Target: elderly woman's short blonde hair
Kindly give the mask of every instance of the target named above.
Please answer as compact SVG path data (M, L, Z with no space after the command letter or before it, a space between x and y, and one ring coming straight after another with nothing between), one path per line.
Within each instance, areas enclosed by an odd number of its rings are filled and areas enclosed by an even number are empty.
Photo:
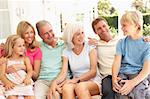
M68 49L72 49L74 46L73 42L72 41L74 34L78 32L79 30L83 30L83 25L80 23L67 23L66 27L64 28L63 35L63 39L66 44L68 48Z
M126 11L124 15L122 16L121 20L121 24L125 22L130 22L128 23L139 25L139 29L142 30L143 26L143 18L142 13L136 10L137 11Z

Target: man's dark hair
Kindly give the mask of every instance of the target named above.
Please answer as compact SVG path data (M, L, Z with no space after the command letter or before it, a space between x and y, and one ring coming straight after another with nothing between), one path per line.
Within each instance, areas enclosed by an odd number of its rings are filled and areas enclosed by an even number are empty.
M108 23L105 18L101 17L99 17L95 19L92 21L92 28L95 33L95 28L94 27L98 22L103 21L105 21L108 25Z

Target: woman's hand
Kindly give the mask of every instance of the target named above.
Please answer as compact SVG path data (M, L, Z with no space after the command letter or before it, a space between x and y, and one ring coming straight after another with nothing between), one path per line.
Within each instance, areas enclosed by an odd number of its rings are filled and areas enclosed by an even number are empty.
M28 76L27 75L23 82L26 86L27 85L31 84L31 78Z
M80 78L72 78L74 79L67 80L65 81L65 85L67 83L71 83L75 84L78 83L79 79Z
M6 64L7 59L3 57L1 58L0 59L0 65L4 64L5 62Z
M6 72L7 74L17 72L16 68L12 65L13 66L9 66L6 70Z

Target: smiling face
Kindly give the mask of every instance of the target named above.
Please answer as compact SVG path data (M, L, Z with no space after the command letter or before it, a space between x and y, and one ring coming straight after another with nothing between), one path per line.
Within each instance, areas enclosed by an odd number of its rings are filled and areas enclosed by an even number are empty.
M15 43L12 49L13 49L13 52L12 50L13 54L20 56L20 55L24 55L25 49L25 43L23 39L22 38L18 38L15 42Z
M94 25L95 33L99 36L101 40L108 41L110 41L108 40L112 37L111 36L109 32L109 27L107 23L103 20L100 21L96 24Z
M47 23L48 24L46 24L39 28L39 32L40 36L43 40L44 42L50 45L53 44L55 40L53 30L51 25Z
M35 38L35 34L33 29L29 26L27 30L26 30L24 34L23 32L23 37L25 41L27 44L31 44Z
M72 40L73 44L76 45L80 45L84 43L84 34L83 29L77 29L79 30L75 33L74 34Z
M139 27L140 26L138 26L135 24L133 24L129 22L122 22L121 24L122 28L121 28L125 36L135 35L136 34Z

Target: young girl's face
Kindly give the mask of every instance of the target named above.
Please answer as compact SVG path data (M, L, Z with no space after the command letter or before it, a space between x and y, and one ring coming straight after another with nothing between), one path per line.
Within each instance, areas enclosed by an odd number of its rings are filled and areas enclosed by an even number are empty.
M16 41L16 42L13 48L13 54L19 55L23 55L25 51L25 43L23 39L22 38L18 38Z
M77 44L78 45L83 44L84 40L84 34L83 29L81 29L77 31L74 35L72 41L75 45Z
M33 41L35 37L35 34L32 28L30 26L23 35L24 39L26 43L31 44Z
M136 34L139 27L140 26L138 26L135 24L133 24L129 22L122 22L121 24L122 28L121 28L124 33L125 36L133 35Z

